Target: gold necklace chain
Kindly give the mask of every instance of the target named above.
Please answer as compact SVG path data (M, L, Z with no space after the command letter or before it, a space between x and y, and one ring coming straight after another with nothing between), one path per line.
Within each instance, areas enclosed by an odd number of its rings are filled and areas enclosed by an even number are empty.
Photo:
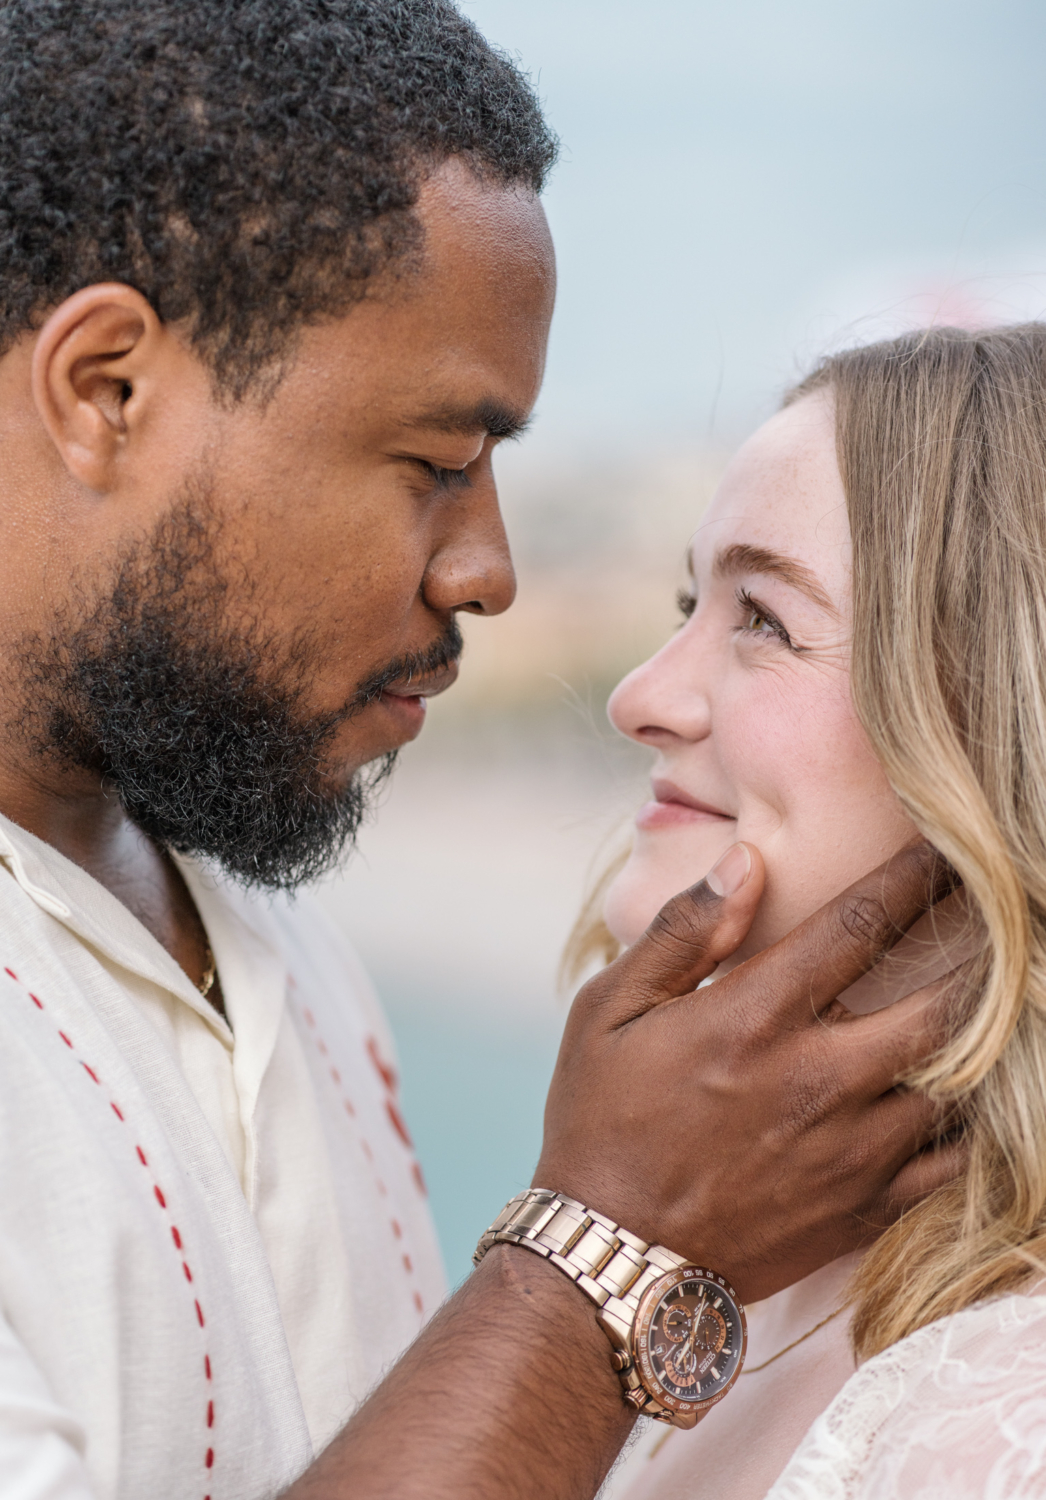
M744 1367L740 1373L742 1377L760 1372L811 1337L818 1331L845 1311L846 1303L822 1319L798 1338L785 1346L772 1356L760 1364L753 1367Z
M209 941L207 947L207 965L204 973L196 987L203 998L207 999L214 985L216 977L216 963Z
M742 1369L739 1377L760 1372L808 1339L847 1309L844 1304L822 1319L803 1334L757 1366ZM653 1460L676 1429L670 1428L659 1436L647 1455L648 1460Z

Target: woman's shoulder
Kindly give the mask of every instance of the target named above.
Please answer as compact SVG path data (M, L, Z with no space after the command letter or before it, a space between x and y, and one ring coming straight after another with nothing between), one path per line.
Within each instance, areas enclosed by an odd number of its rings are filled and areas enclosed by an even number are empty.
M1046 1495L1046 1295L1013 1295L985 1301L922 1329L863 1364L813 1425L768 1496L768 1500L913 1500L926 1496L947 1496L949 1500L979 1500L994 1494L1012 1500Z

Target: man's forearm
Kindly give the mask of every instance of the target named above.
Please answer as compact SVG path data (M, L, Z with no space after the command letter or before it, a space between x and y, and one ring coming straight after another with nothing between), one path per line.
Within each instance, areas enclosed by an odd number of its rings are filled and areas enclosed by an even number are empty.
M306 1474L290 1489L285 1500L508 1500L582 1500L595 1494L629 1433L633 1420L610 1364L610 1346L595 1321L595 1309L561 1272L527 1251L499 1245L420 1336L404 1358Z

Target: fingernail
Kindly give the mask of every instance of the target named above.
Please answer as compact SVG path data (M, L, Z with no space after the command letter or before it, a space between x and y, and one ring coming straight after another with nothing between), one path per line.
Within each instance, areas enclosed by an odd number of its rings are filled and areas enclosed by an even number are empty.
M751 855L746 845L742 843L736 843L720 858L706 877L706 883L717 896L723 897L735 893L746 881L751 870L752 862Z

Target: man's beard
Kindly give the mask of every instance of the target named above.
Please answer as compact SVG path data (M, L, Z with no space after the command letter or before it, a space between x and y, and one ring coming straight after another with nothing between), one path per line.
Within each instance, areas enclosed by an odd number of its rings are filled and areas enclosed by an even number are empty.
M289 890L332 869L352 846L371 800L392 769L395 751L338 784L323 760L338 729L385 690L440 670L459 657L463 640L453 619L430 649L393 660L361 684L337 711L316 714L305 707L306 686L323 653L319 642L305 635L280 644L258 624L235 632L226 624L225 607L238 587L240 609L250 605L250 591L219 571L208 509L187 498L148 540L127 552L106 595L75 619L60 615L49 637L35 635L23 642L16 661L23 709L20 727L36 752L68 766L95 771L117 794L129 818L159 846L212 859L243 884Z

